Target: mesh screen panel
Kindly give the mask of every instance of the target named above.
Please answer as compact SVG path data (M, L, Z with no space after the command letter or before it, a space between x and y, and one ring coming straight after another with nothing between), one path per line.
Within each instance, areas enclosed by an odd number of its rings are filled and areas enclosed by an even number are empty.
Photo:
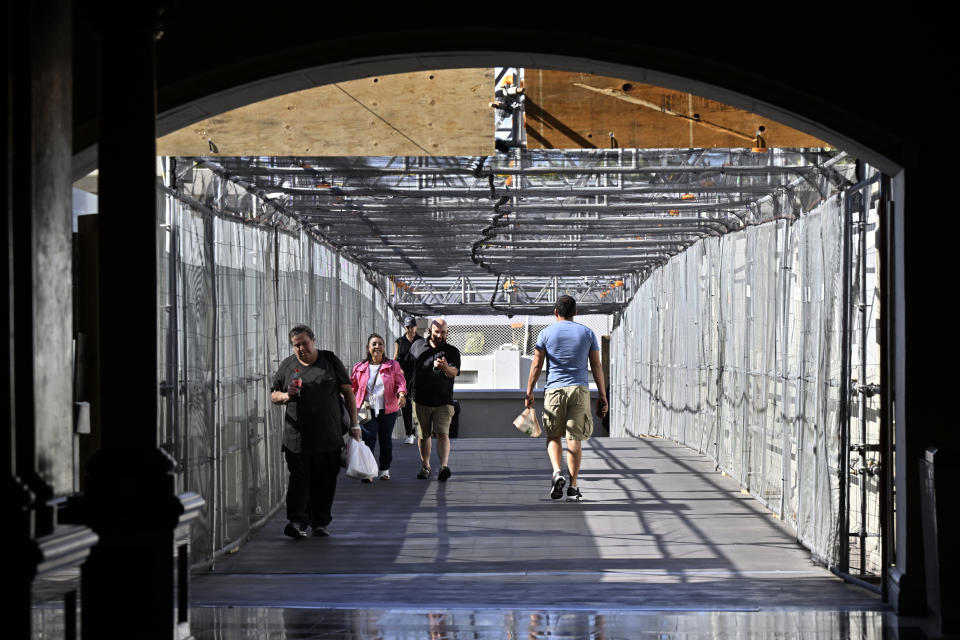
M841 453L840 394L843 297L842 274L842 196L834 195L800 218L769 223L717 238L704 239L671 261L645 281L621 316L611 339L611 435L649 435L673 439L714 458L719 468L796 528L798 538L821 562L836 564L846 543L840 511ZM866 499L867 526L877 532L878 489L876 476L859 472L850 484L869 483L865 496L850 496L851 530L858 530L861 501ZM877 398L852 401L853 416L862 415L867 440L877 442L879 430ZM852 332L870 344L868 372L853 368L853 377L877 380L875 320L871 319L867 332ZM880 572L878 538L870 536L866 562L851 559L851 566L863 574ZM876 251L871 244L865 251L871 274L875 273ZM868 304L875 304L875 281L871 279ZM860 401L871 403L872 410L856 411ZM859 299L849 301L851 309L859 308ZM854 419L852 433L862 428Z
M196 491L207 503L192 530L192 563L204 563L243 540L251 528L265 521L283 501L288 477L280 449L284 413L269 402L270 383L280 361L291 353L287 333L294 324L305 323L313 327L319 348L335 351L348 368L363 356L366 336L377 331L391 344L400 326L385 299L354 265L323 244L304 234L253 225L214 214L201 204L190 205L168 193L160 193L159 203L165 224L160 240L160 377L163 393L160 404L160 426L164 447L178 462L177 491Z

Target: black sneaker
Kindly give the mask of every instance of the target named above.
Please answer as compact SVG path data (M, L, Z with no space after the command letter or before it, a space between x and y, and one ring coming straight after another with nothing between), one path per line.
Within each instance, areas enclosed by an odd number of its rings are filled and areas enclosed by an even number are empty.
M442 482L450 478L450 476L453 474L448 466L443 466L438 475L438 480Z
M307 537L306 528L299 523L290 521L285 527L283 533L289 537L295 539L299 539Z
M571 486L567 490L567 494L566 501L581 501L582 497L581 493L578 487Z
M427 479L431 476L431 471L429 467L422 465L420 471L416 477L419 479Z
M563 489L565 485L565 479L561 473L557 473L553 478L550 496L553 500L560 499L563 495Z
M314 526L312 529L312 535L315 537L326 537L330 536L329 530L324 526Z

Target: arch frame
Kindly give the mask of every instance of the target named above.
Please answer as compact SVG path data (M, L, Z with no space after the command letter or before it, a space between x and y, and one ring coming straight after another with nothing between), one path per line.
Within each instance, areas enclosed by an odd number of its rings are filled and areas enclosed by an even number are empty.
M831 8L830 23L820 24L821 16L799 17L781 33L798 52L788 56L761 46L749 52L737 47L742 31L725 41L701 35L730 27L728 21L690 7L678 39L675 21L654 23L648 30L625 24L614 30L608 22L564 20L528 29L492 25L464 26L451 20L424 20L425 7L410 17L366 16L360 7L339 8L335 15L303 15L297 25L265 15L255 22L214 2L186 10L175 5L171 22L157 46L157 132L162 134L250 102L329 83L381 74L420 70L502 65L571 70L620 77L686 91L769 117L843 148L892 177L891 222L885 231L887 256L892 272L885 300L889 305L886 351L893 360L891 392L896 394L897 458L897 477L898 561L892 581L898 591L910 591L910 604L901 611L917 611L923 594L922 542L917 518L908 517L920 509L916 463L930 442L958 443L958 436L947 429L922 402L912 402L920 386L907 387L908 377L919 381L919 358L907 359L907 322L934 312L931 302L921 301L925 268L936 264L919 232L920 215L935 197L922 191L934 181L925 174L933 145L913 130L924 108L911 97L940 73L932 37L906 51L889 53L878 63L859 61L859 65L811 59L836 53L822 33L876 34L878 27L857 15L844 17ZM74 175L78 178L96 165L97 111L83 95L75 104ZM210 38L210 18L218 11L216 28L236 37L265 34L284 23L280 36L256 39L255 48L231 50L226 57ZM97 64L85 66L80 52L74 86L82 88L99 81ZM934 344L932 336L910 336L911 353ZM906 303L908 290L914 305L908 315ZM198 66L197 52L210 55ZM909 401L911 432L906 430ZM876 87L881 100L866 90ZM897 26L907 29L906 16Z

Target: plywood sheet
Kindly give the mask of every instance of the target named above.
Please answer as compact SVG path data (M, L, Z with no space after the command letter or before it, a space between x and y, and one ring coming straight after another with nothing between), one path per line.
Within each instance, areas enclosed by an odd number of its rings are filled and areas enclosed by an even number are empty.
M494 112L489 106L494 90L493 69L458 69L416 72L373 77L308 89L245 106L196 123L158 139L158 154L166 156L216 155L227 156L300 156L489 155L494 149Z
M809 135L746 111L690 94L627 80L573 72L534 70L527 69L525 73L527 146L532 149L545 148L608 148L615 145L624 148L701 148L752 147L753 143L744 138L718 129L725 128L752 137L760 126L766 127L764 133L768 147L821 147L830 145ZM659 108L629 102L631 97ZM577 84L604 90L606 94L587 89ZM676 112L681 115L669 115L663 110Z

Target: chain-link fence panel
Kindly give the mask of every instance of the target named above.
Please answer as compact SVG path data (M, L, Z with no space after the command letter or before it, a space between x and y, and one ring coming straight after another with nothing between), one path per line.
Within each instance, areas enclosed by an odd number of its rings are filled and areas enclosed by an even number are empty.
M879 216L880 189L876 182L870 182L849 194L851 232L849 261L851 301L848 307L850 314L850 393L847 474L848 520L849 542L847 560L851 573L876 575L882 566L880 503L873 497L879 494L883 468L879 415L881 394L880 380L879 317L879 253L876 245Z
M160 415L162 439L161 445L177 460L178 491L193 491L205 497L212 496L216 485L213 446L216 420L215 411L216 312L213 294L215 290L213 260L212 230L203 212L192 209L169 195L158 201L165 214L165 233L161 234L160 273L166 288L160 302L165 320L159 337L162 368L159 379L165 394L162 399ZM192 543L194 558L210 554L214 544L215 511L207 507L192 527Z
M446 317L449 327L448 342L458 348L462 355L477 356L487 356L504 349L520 351L522 355L529 356L533 355L537 338L540 332L556 320L551 316L528 315L508 317L503 315L480 316L476 315L450 315ZM607 315L589 314L575 317L577 322L591 328L598 337L610 334L611 318Z

